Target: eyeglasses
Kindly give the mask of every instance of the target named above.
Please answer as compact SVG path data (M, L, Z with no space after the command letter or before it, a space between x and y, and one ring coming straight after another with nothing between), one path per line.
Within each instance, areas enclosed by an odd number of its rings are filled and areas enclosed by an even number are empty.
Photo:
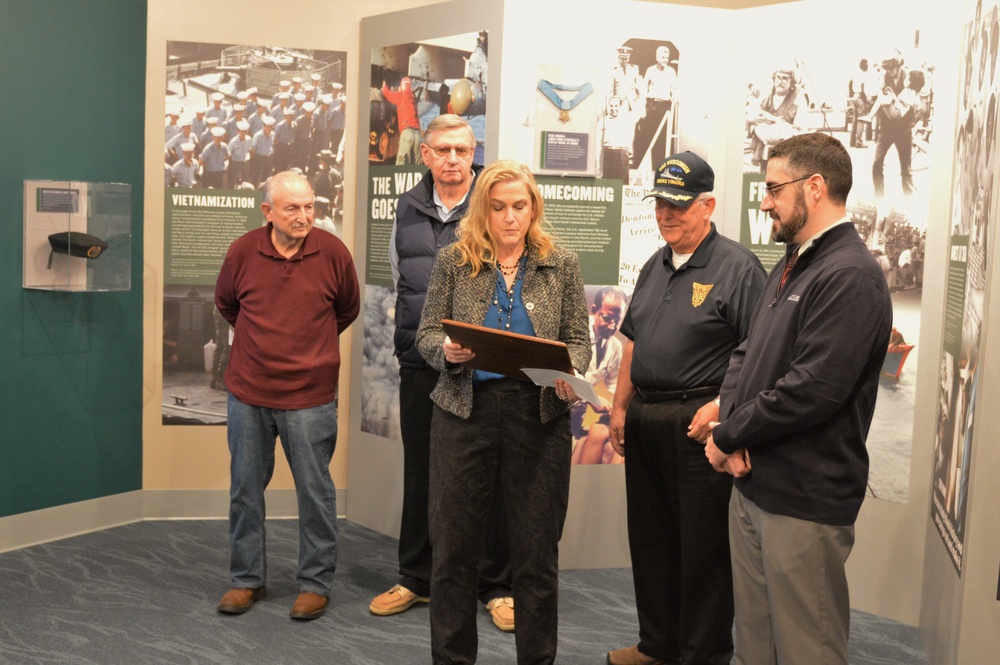
M771 78L775 81L786 81L786 82L791 80L790 76L786 74L774 74Z
M472 148L465 146L437 146L437 147L426 144L430 150L432 150L439 158L448 158L453 151L457 157L461 159L469 156L472 152Z
M765 185L766 192L772 199L776 198L777 190L778 190L786 185L798 182L809 179L813 175L809 175L804 177L792 180L777 184L771 185Z
M609 312L598 311L596 315L602 319L604 323L610 323L619 321L621 317L621 311L612 312L608 313Z

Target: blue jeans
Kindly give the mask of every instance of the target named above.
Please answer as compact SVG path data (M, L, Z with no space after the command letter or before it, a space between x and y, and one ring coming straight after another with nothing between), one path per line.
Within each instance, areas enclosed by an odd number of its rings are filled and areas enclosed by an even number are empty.
M265 514L264 492L273 474L275 441L280 438L295 484L299 515L299 558L297 578L300 591L311 591L329 597L337 559L336 495L329 468L337 436L336 401L315 407L298 410L280 410L244 404L230 393L228 397L228 439L231 456L230 522L231 578L233 587L254 588L265 586L266 578Z

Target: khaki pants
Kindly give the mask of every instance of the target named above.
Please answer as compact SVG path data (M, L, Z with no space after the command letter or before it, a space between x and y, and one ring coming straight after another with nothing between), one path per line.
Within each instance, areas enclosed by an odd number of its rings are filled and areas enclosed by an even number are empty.
M746 498L734 487L730 501L730 544L732 559L735 607L735 663L741 665L797 665L802 664L847 665L850 606L848 587L844 566L854 544L854 526L834 526L768 513Z

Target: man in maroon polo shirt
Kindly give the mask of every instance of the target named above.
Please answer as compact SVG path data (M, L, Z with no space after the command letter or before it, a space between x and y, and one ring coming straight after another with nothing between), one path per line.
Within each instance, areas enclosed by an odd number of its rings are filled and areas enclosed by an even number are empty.
M224 378L228 392L228 441L231 454L230 569L232 587L217 606L220 612L241 615L266 596L264 493L273 473L275 439L280 439L294 479L299 511L299 559L297 581L300 593L291 610L292 619L317 619L326 609L336 563L337 537L335 489L329 470L337 435L336 400L340 357L338 338L359 314L359 285L352 257L340 239L328 233L312 233L314 190L299 173L281 172L268 179L261 208L268 224L241 237L230 246L216 284L216 307L235 330L230 359Z

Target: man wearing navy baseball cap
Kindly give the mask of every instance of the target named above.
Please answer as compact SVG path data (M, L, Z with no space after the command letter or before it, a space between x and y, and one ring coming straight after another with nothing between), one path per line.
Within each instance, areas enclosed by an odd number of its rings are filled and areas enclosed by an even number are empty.
M700 194L710 194L714 187L714 171L702 158L690 151L669 156L657 169L653 188L648 192L645 198L655 197L679 207L686 208L691 205ZM714 201L714 197L709 196L702 199L710 199ZM708 233L707 227L703 232Z
M661 663L729 664L732 654L733 601L727 519L731 482L724 474L716 474L704 455L704 444L719 413L717 398L731 353L747 335L751 314L766 277L758 259L745 247L719 234L711 218L716 206L713 169L693 151L668 156L658 167L654 185L645 198L653 198L657 225L667 245L656 251L641 269L628 310L620 328L627 340L610 418L611 446L625 458L628 529L639 623L639 643L607 654L610 665L653 665Z

